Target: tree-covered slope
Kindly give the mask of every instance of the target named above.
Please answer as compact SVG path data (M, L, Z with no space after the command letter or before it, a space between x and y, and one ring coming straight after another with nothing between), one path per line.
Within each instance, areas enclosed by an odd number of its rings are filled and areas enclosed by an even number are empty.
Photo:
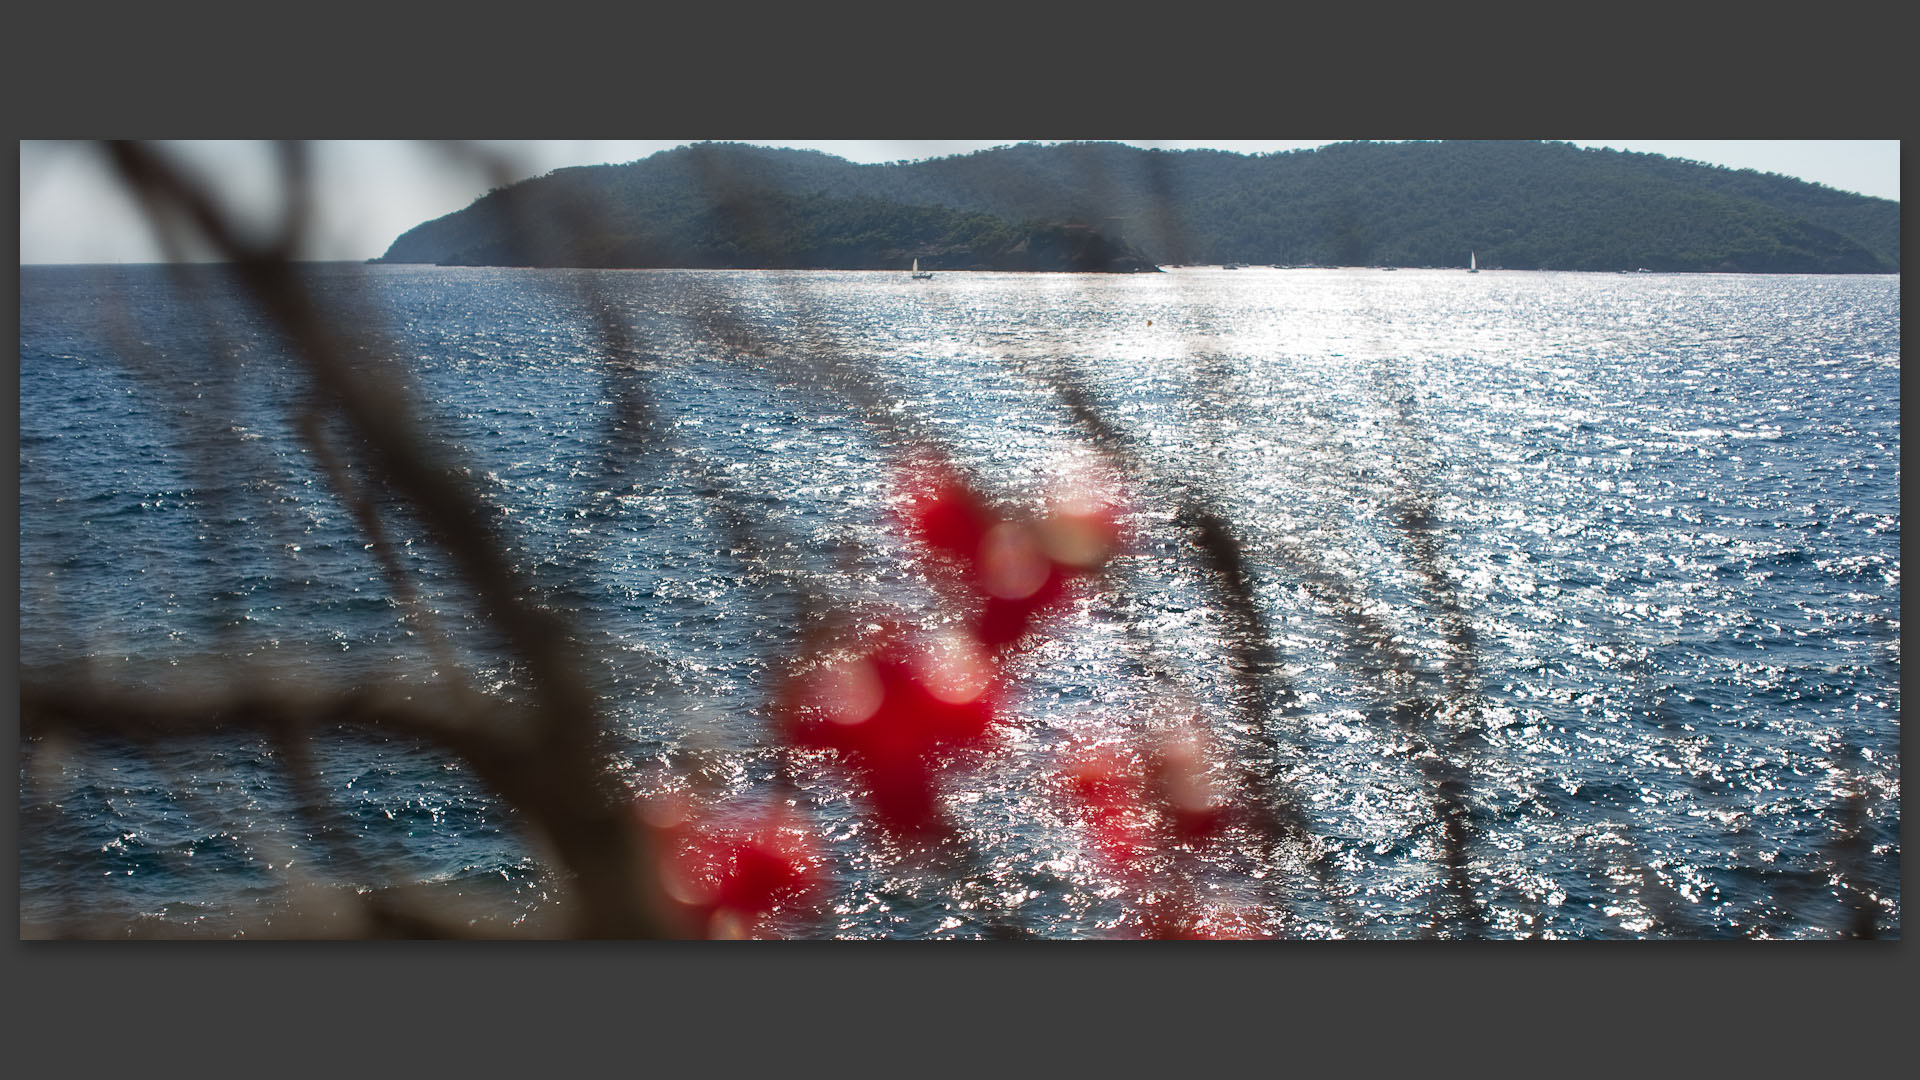
M417 227L400 237L380 261L475 265L739 268L902 268L919 258L927 269L1150 271L1156 266L1122 239L1064 221L1020 220L923 201L910 204L873 194L886 188L861 175L862 167L816 152L774 151L755 147L702 145L671 151L627 165L567 169L491 192L466 209Z
M631 164L568 169L492 192L467 209L418 227L399 238L381 261L516 265L900 268L916 257L932 269L1142 269L1150 263L1224 262L1460 266L1473 251L1483 266L1523 269L1803 272L1896 272L1899 267L1899 205L1786 178L1660 157L1536 142L1490 142L1348 143L1277 155L1145 150L1113 143L1025 144L921 162L861 166L819 153L715 143L681 147Z

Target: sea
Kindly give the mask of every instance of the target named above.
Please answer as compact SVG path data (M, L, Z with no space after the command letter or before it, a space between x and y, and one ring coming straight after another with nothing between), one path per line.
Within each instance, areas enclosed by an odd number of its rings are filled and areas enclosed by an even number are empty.
M1138 937L1168 894L1218 916L1208 927L1277 938L1831 938L1900 935L1900 282L1898 277L1190 267L1139 275L529 269L303 264L296 281L354 371L376 372L417 437L484 501L494 542L533 601L563 616L608 730L608 760L636 798L786 806L816 843L819 888L759 927L765 935L848 940ZM519 695L526 676L436 533L375 479L282 327L226 266L23 266L20 273L20 678L26 687L122 690L175 704L233 692L341 694L372 686ZM21 743L19 886L22 936L301 936L367 894L426 895L489 935L563 933L568 883L517 813L446 753L358 729L316 732L308 759L325 815L294 787L284 745L236 731L153 740L48 733ZM901 525L904 494L936 459L971 478L1006 516L1039 515L1069 482L1101 484L1121 526L1113 557L1006 653L992 735L943 761L938 797L955 849L929 855L875 821L857 769L831 751L794 749L773 717L782 687L826 627L965 626L950 567ZM1086 754L1173 729L1199 732L1209 789L1225 800L1282 802L1299 826L1290 842L1192 842L1143 869L1116 856L1066 778Z

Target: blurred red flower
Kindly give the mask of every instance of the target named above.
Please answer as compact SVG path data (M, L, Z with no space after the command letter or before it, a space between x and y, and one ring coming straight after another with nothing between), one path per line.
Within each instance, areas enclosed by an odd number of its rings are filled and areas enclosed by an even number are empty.
M840 751L864 777L872 806L884 823L901 832L918 833L939 830L938 779L945 766L944 750L978 743L988 735L997 711L997 672L991 660L965 635L946 635L910 646L897 631L888 631L878 647L857 656L829 661L800 678L780 710L794 745Z
M1100 568L1120 544L1119 501L1101 494L1093 483L1067 482L1051 501L1049 511L1037 520L1020 520L1001 515L946 464L923 462L900 483L907 496L903 517L908 532L932 548L956 559L971 593L984 598L984 606L973 624L979 642L998 650L1024 637L1038 618L1067 599L1069 581Z
M688 937L739 938L758 936L767 916L780 908L803 908L817 902L825 887L822 848L800 816L784 806L765 803L698 810L682 799L652 801L640 810L658 853L661 889L676 908Z
M1062 772L1069 794L1074 798L1086 820L1087 836L1115 874L1130 878L1145 873L1143 859L1156 849L1151 811L1146 802L1144 775L1140 765L1131 755L1116 746L1104 746L1088 752Z
M1119 883L1139 895L1144 919L1134 932L1147 938L1265 937L1256 917L1240 911L1202 909L1195 900L1195 875L1203 869L1177 855L1218 838L1229 823L1228 811L1210 776L1212 749L1196 722L1187 722L1123 744L1105 744L1080 751L1061 774L1066 791L1079 808L1089 842Z

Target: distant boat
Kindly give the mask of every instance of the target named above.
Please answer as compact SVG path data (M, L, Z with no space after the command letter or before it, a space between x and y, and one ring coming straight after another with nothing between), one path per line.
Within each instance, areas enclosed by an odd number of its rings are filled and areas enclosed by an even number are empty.
M1477 273L1477 257L1475 253L1470 252L1470 258L1469 273Z
M1239 264L1230 262L1223 264L1222 268L1228 270L1236 270L1240 268Z
M924 272L920 270L917 258L914 258L912 267L911 278L918 280L930 279L934 276L932 272L928 271Z

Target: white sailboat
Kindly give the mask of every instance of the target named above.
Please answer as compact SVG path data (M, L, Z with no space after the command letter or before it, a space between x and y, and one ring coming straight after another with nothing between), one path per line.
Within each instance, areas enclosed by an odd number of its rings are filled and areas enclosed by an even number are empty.
M934 274L930 271L924 272L920 270L917 258L914 258L912 267L911 278L916 280L927 279L931 279Z
M1470 258L1469 273L1477 273L1477 257L1476 253L1470 252Z

